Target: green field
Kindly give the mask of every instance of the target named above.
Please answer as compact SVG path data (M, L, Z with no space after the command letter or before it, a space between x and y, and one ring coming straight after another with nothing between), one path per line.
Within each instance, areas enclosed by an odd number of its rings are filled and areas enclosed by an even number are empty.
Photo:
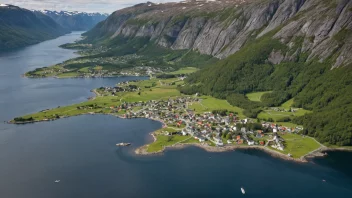
M66 73L62 73L56 76L59 78L68 78L77 77L77 74L79 73L73 72L70 72Z
M85 73L89 73L89 67L85 67L80 69L77 71Z
M308 113L311 113L311 111L302 109L299 109L295 112L283 112L272 110L264 110L260 113L258 114L258 118L261 119L268 120L270 118L274 120L274 121L278 121L278 120L283 118L290 117L291 119L295 117L296 116L302 116Z
M171 136L159 135L157 136L157 140L149 145L148 146L147 151L150 152L157 152L163 150L164 147L166 146L170 146L182 141L186 140L186 139L190 138L189 136L185 136L175 135Z
M255 92L247 94L246 95L247 98L252 101L260 102L261 100L262 95L267 94L265 93L270 93L273 91L266 91L264 92Z
M258 116L259 119L269 120L267 119L271 118L275 121L278 121L276 120L281 119L287 117L294 117L294 114L290 112L280 112L272 110L265 110L261 112Z
M188 144L199 143L199 140L196 139L192 137L193 138L190 138L182 142L183 143ZM187 137L189 137L188 135Z
M190 109L194 109L197 113L201 113L208 112L214 110L226 109L230 111L237 112L239 117L242 118L246 117L243 114L243 109L230 105L226 100L222 100L214 98L210 96L204 96L200 98L202 98L202 101L197 103L192 103L194 104L190 105L189 106Z
M286 110L290 110L291 106L293 105L294 99L293 98L289 100L282 104L280 107L284 108Z
M198 69L194 67L184 67L186 68L182 68L176 71L168 73L169 74L179 75L180 74L188 74L198 71Z
M310 152L315 150L319 148L320 146L314 139L306 136L304 137L300 135L294 134L287 134L280 136L285 139L285 147L284 151L278 151L285 154L291 153L293 158L298 158L307 154Z

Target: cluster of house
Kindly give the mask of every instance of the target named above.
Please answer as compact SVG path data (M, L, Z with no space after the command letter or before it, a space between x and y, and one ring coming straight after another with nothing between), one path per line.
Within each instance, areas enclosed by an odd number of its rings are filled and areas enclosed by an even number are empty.
M271 107L270 109L274 111L283 112L293 112L293 113L297 111L299 109L295 108L291 108L288 110L284 108L276 107Z
M284 139L279 136L279 132L298 132L302 128L291 128L269 123L261 123L262 129L260 130L250 130L248 126L252 123L255 123L250 119L240 119L233 113L223 116L212 112L208 112L201 114L196 114L193 110L188 109L188 105L195 102L200 102L201 99L190 97L177 97L179 98L157 101L153 100L145 102L124 103L118 106L110 107L113 112L126 111L123 115L124 118L148 118L162 121L165 125L179 129L179 134L192 136L200 142L210 141L217 146L222 146L226 144L242 144L255 145L270 146L279 150L284 150ZM265 134L264 131L274 132L264 139ZM135 111L134 109L139 109Z
M187 108L187 104L200 101L198 98L186 97L179 97L174 99L162 100L158 100L160 101L153 100L145 102L142 101L138 102L131 102L129 103L125 102L119 106L115 106L109 107L115 112L119 112L124 109L127 112L123 116L126 118L136 118L140 117L156 119L161 120L166 124L171 124L176 123L175 126L177 126L176 122L185 117L183 116L188 114L185 110ZM138 110L132 111L137 108Z
M110 96L110 94L114 96L118 92L135 92L140 90L140 88L135 85L129 84L129 82L123 82L125 83L121 83L117 84L115 87L101 87L97 89L97 90L99 94L104 94L108 93Z

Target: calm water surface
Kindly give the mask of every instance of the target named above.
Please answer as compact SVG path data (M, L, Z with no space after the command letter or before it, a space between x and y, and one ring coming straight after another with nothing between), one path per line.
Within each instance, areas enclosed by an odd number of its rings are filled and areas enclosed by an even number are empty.
M62 44L79 39L79 33L75 33L15 51L0 55L0 198L76 198L80 197L88 198L145 197L150 198L207 197L242 197L240 190L241 185L246 189L246 197L352 197L352 176L350 168L352 153L338 152L329 153L329 158L318 159L306 164L288 162L273 158L260 151L240 151L220 153L208 153L198 148L191 147L181 150L169 150L162 156L135 156L132 150L152 140L147 134L161 127L160 123L146 119L124 120L110 116L96 115L89 115L63 119L53 122L38 123L26 125L9 125L2 122L14 117L48 108L80 102L91 96L91 88L115 84L120 81L135 79L131 77L96 79L24 79L20 75L29 70L58 63L75 56L74 51L57 48ZM132 147L118 148L114 145L119 142L132 142ZM61 183L54 183L58 178Z

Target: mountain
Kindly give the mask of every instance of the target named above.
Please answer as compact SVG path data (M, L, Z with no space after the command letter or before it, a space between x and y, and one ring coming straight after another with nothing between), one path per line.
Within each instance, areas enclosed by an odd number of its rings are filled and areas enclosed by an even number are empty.
M61 12L45 10L43 11L39 11L48 16L49 16L55 21L63 27L71 31L84 31L88 30L92 28L98 23L104 20L108 17L108 14L92 13L79 12L59 11Z
M313 112L303 116L294 118L293 122L304 125L304 134L314 137L322 143L343 146L352 146L352 1L346 0L193 0L177 3L156 4L149 2L118 10L85 34L86 39L81 42L92 43L97 46L107 46L111 49L118 46L143 40L142 48L147 45L154 45L160 48L176 50L187 50L209 55L219 58L221 60L207 66L187 78L187 85L180 88L181 92L187 94L201 93L219 98L225 99L231 104L245 109L244 114L255 119L262 110L269 107L277 107L288 101L293 101L292 107L304 108ZM245 94L258 91L272 91L263 95L260 102L250 101ZM136 51L136 44L131 47Z
M323 60L335 53L340 53L334 65L336 67L352 62L352 57L346 56L352 47L350 42L339 42L350 40L352 35L350 33L352 16L351 7L352 1L345 0L247 0L194 0L177 3L156 4L148 2L114 12L107 20L99 24L86 34L90 40L95 40L108 37L113 38L120 36L125 37L148 37L153 42L161 46L173 49L191 49L220 58L225 58L241 49L248 42L256 39L277 28L281 29L272 37L289 46L297 40L302 41L302 52L309 52L309 60L315 57ZM276 61L286 60L292 58L285 54L275 53Z
M41 13L33 12L32 11L15 6L2 4L0 6L0 50L6 50L25 46L37 43L60 36L68 32L49 17Z

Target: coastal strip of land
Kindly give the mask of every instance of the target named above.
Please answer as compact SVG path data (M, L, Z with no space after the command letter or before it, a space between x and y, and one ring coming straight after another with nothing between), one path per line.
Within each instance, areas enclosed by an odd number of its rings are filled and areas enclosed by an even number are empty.
M46 121L52 121L73 116L88 114L92 115L97 114L111 115L126 119L141 118L152 119L163 123L163 128L152 133L155 141L136 150L136 154L160 154L167 148L182 148L188 146L198 146L210 152L221 152L239 149L259 149L279 158L301 162L306 162L305 157L320 150L323 146L312 138L305 136L300 133L303 128L292 123L260 121L248 118L243 113L244 109L230 105L227 101L214 98L210 96L190 95L183 95L178 91L178 87L183 86L185 75L168 78L152 78L148 80L123 82L111 87L102 87L92 90L96 95L83 103L43 110L37 113L15 118L8 123L21 124ZM261 93L251 95L256 100L260 100ZM271 113L275 119L279 116L274 113L276 109L271 109ZM281 114L282 109L278 108L277 113ZM288 112L284 115L296 116Z

